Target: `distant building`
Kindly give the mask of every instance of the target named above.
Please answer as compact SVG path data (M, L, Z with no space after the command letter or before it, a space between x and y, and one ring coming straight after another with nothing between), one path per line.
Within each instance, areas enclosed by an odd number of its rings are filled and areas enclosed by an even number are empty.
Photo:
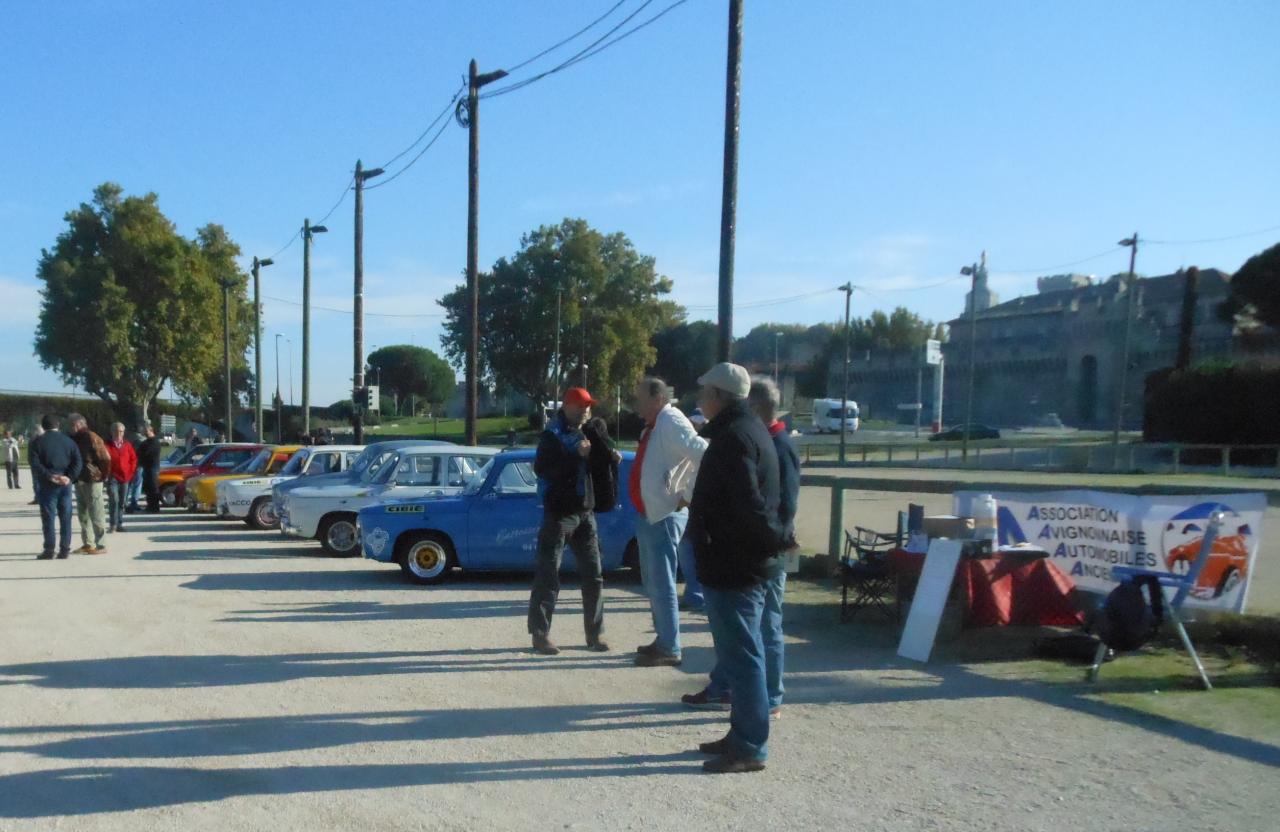
M1054 412L1068 425L1105 429L1114 423L1115 381L1120 367L1130 290L1135 292L1124 424L1130 429L1141 426L1143 385L1146 373L1175 363L1185 277L1182 270L1173 274L1130 281L1123 275L1099 282L1083 275L1055 275L1037 280L1038 293L983 307L992 296L981 279L977 295L974 421L996 425L1028 425ZM916 371L922 358L913 352L856 356L851 364L849 398L859 402L864 418L907 420L911 413L897 411L897 404L916 401ZM1240 356L1244 351L1230 324L1219 319L1215 309L1227 295L1229 275L1214 268L1200 271L1194 318L1193 362L1212 357ZM970 359L970 332L967 314L949 322L949 339L944 345L944 423L955 424L964 420ZM930 420L932 368L923 369L924 424ZM828 395L840 397L841 365L833 361L828 380Z

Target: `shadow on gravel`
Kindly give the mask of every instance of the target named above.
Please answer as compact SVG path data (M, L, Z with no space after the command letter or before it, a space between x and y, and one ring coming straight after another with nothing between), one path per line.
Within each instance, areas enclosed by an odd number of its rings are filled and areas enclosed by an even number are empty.
M605 777L628 777L701 773L700 757L687 753L661 754L400 765L354 765L210 768L110 766L61 769L0 777L0 788L17 798L0 804L0 817L29 818L120 812L254 795L309 793L481 782L559 780Z
M233 610L221 622L289 623L343 623L367 621L432 620L499 617L522 619L528 611L528 600L496 601L454 601L442 600L419 603L391 604L376 601L364 602L335 602L316 604L284 604L252 610ZM606 602L606 612L649 611L648 601L641 598L618 598L610 596ZM560 602L556 611L557 618L581 614L581 607L571 603Z
M148 549L134 556L133 560L148 561L196 561L211 560L222 561L276 559L296 559L300 557L328 557L318 547L313 551L308 549L296 550L267 549L252 551L241 549L230 550L222 549Z
M208 574L182 585L183 589L204 590L262 591L266 592L374 590L417 591L430 595L446 594L454 590L530 589L532 578L531 574L507 572L483 573L462 573L466 576L437 586L417 586L405 580L399 568L383 564L371 565L368 569L346 569ZM605 589L631 594L642 599L642 590L625 572L605 575ZM562 573L563 589L575 589L577 585L574 572ZM186 551L192 559L215 558L217 554ZM321 553L320 560L348 560L331 558ZM293 553L282 557L298 557Z

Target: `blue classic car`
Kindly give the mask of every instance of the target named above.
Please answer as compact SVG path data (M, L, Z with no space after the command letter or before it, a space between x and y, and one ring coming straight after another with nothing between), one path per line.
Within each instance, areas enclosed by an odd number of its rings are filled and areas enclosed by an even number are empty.
M484 465L459 496L382 501L359 510L360 543L364 557L386 563L397 563L409 579L422 584L444 581L452 567L480 571L533 571L542 510L533 468L534 450L517 450L499 453ZM637 566L637 550L634 536L637 513L624 493L633 454L625 452L619 474L619 503L612 512L597 514L603 566L606 571ZM575 568L572 548L565 547L564 569Z

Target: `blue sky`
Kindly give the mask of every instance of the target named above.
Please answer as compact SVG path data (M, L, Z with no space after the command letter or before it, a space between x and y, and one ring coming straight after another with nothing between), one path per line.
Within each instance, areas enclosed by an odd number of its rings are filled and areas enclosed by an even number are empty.
M833 288L829 294L736 312L737 335L762 321L834 321L843 310L835 285L852 280L857 314L904 304L929 319L950 319L963 307L964 280L938 285L987 250L994 288L1005 298L1033 290L1036 274L1107 250L1132 231L1162 242L1140 250L1138 271L1154 275L1192 264L1231 269L1280 237L1280 230L1215 243L1180 243L1280 226L1279 3L1085 2L1050 4L1003 2L749 2L745 17L736 301L742 305ZM0 249L0 388L57 391L61 384L32 357L39 252L62 230L62 216L105 180L160 195L162 208L186 235L205 222L222 222L248 255L268 256L285 244L306 216L318 220L336 202L357 158L378 166L406 147L449 100L474 56L484 70L515 65L613 6L613 2L312 2L306 4L150 2L9 4L0 31ZM715 317L727 0L690 0L644 31L587 62L482 106L481 264L516 250L522 232L571 215L626 234L675 281L675 295L697 317ZM401 315L438 315L435 300L458 281L465 263L466 132L454 125L404 176L366 196L366 310ZM314 246L315 304L350 310L353 218L348 198ZM350 314L316 310L313 388L317 405L344 397L350 374ZM439 349L440 318L368 317L366 345L411 342ZM294 365L300 363L300 308L270 299L265 304L267 384L273 384L273 334L293 339ZM301 247L295 242L263 273L266 296L300 299ZM1118 251L1070 268L1103 276L1125 268L1127 255ZM573 52L567 47L513 76L515 81ZM610 22L636 9L643 0L628 0ZM636 23L670 4L654 0Z

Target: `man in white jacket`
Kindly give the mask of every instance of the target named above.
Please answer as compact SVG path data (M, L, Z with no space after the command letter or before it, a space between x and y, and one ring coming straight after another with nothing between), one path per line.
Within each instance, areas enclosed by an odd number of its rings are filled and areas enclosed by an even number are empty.
M687 508L700 461L707 444L682 412L670 404L670 393L663 379L650 377L641 381L634 392L635 410L646 422L631 470L628 486L629 495L638 512L636 536L644 585L650 601L656 638L652 643L638 648L636 662L639 666L678 666L681 662L677 585L678 548L688 521Z

